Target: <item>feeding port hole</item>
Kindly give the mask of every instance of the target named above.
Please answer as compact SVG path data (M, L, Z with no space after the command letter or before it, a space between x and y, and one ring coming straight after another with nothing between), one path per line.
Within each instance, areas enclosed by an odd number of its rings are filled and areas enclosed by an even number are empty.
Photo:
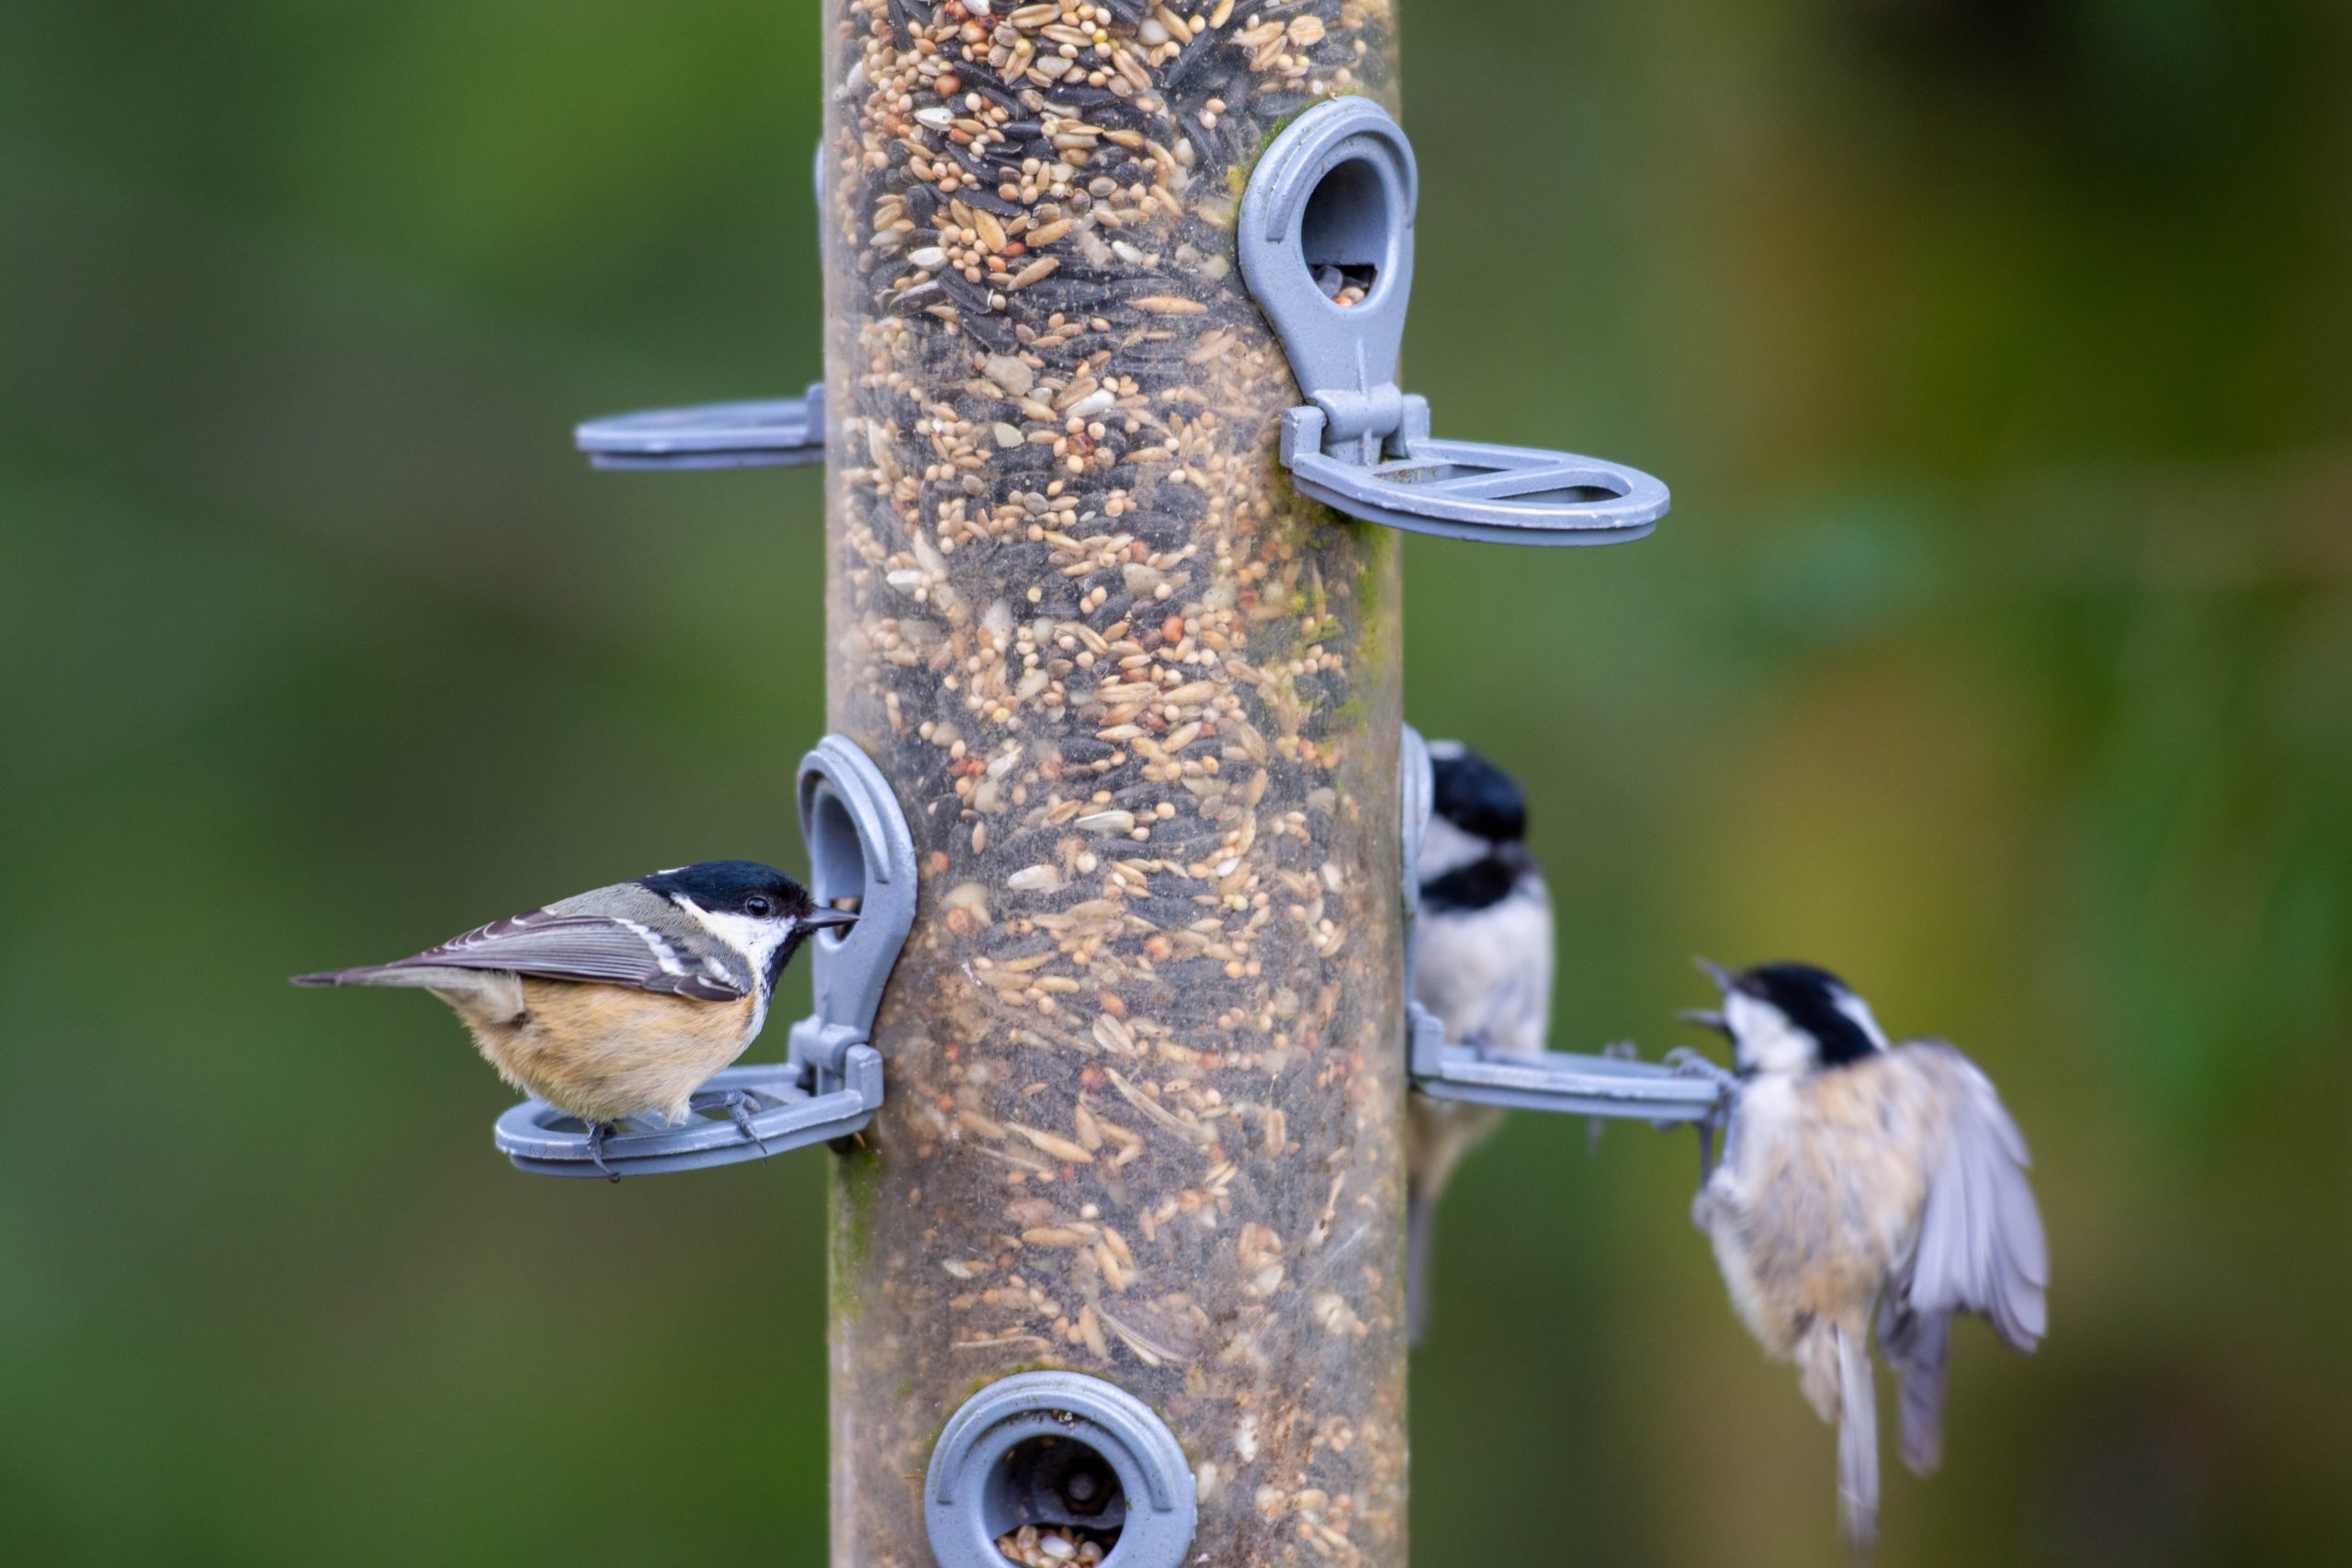
M985 1502L984 1527L1001 1551L1009 1549L1014 1561L1035 1557L1038 1565L1057 1562L1080 1565L1106 1560L1115 1548L1125 1516L1125 1496L1115 1469L1092 1447L1074 1436L1039 1436L1022 1441L1006 1451L997 1464Z
M1351 156L1329 167L1309 194L1301 218L1301 256L1322 296L1338 304L1351 307L1368 299L1389 267L1398 229L1398 218L1393 195L1380 170L1368 159Z
M1588 475L1577 476L1581 481L1544 490L1512 493L1512 499L1526 504L1550 503L1569 506L1608 502L1623 499L1633 488L1622 475L1597 468ZM1382 477L1388 482L1402 485L1442 485L1463 480L1482 480L1507 472L1498 466L1458 462L1405 463L1394 463L1384 468Z
M847 804L826 779L817 779L809 817L808 849L811 864L812 895L819 904L854 912L864 911L868 885L865 844ZM817 934L819 942L835 947L847 939L842 928L830 928Z

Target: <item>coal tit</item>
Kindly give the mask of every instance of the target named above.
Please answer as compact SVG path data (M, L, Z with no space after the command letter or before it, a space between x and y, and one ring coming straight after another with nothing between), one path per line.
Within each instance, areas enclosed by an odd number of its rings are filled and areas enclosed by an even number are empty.
M1938 1467L1951 1317L1963 1313L1984 1315L2011 1348L2030 1352L2046 1332L2046 1234L2027 1179L2028 1148L1988 1078L1952 1045L1925 1039L1891 1045L1867 1004L1833 974L1804 964L1772 963L1736 975L1702 962L1724 991L1721 1010L1683 1015L1730 1038L1736 1071L1727 1075L1686 1050L1669 1057L1686 1069L1719 1076L1726 1088L1723 1156L1703 1178L1691 1219L1710 1239L1736 1311L1770 1354L1797 1365L1803 1391L1824 1420L1838 1424L1840 1517L1857 1554L1866 1553L1875 1534L1878 1481L1875 1404L1867 1342L1874 1313L1880 1351L1899 1377L1903 1457L1921 1475Z
M590 1129L591 1158L610 1177L601 1147L613 1122L652 1116L675 1124L695 1110L726 1110L751 1134L745 1098L734 1090L707 1100L695 1092L760 1034L777 976L811 931L854 923L855 915L818 906L799 882L766 865L744 860L703 863L597 889L492 923L394 963L296 976L296 986L377 986L426 988L456 1011L490 1063L509 1084L581 1119Z
M1554 963L1554 920L1549 891L1524 845L1525 808L1521 789L1510 776L1459 742L1440 741L1429 745L1432 767L1432 816L1416 868L1420 884L1416 998L1438 1019L1450 1043L1520 1055L1544 1052L1549 1033ZM1408 1111L1408 1332L1417 1339L1425 1324L1433 1218L1437 1203L1463 1156L1498 1127L1504 1112L1498 1108L1412 1096Z

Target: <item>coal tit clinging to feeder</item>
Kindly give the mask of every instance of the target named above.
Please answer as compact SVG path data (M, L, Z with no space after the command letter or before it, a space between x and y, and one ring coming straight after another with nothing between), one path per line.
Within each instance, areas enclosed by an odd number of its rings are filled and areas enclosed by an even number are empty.
M854 915L817 905L798 881L766 865L742 860L703 863L597 889L492 923L394 963L297 976L297 986L378 986L425 988L458 1012L486 1058L508 1083L588 1124L592 1159L609 1175L601 1146L613 1122L654 1115L674 1125L695 1110L726 1110L751 1134L746 1097L735 1090L706 1097L696 1091L746 1050L764 1023L775 980L810 931L854 923Z
M1875 1405L1867 1339L1874 1318L1880 1350L1899 1377L1903 1457L1922 1476L1938 1467L1951 1317L1963 1313L1985 1316L2012 1348L2032 1351L2046 1331L2047 1242L2027 1177L2028 1150L1987 1077L1951 1045L1926 1039L1890 1044L1867 1005L1831 973L1802 964L1770 964L1736 975L1702 962L1724 992L1722 1010L1683 1015L1729 1037L1737 1073L1725 1076L1724 1146L1693 1201L1692 1222L1709 1236L1736 1310L1769 1353L1797 1364L1803 1390L1823 1419L1838 1424L1840 1517L1859 1555L1874 1538L1878 1484ZM1668 1057L1690 1069L1721 1074L1687 1050Z
M1523 793L1510 776L1457 741L1439 741L1429 746L1433 775L1432 815L1416 869L1420 884L1416 998L1439 1020L1448 1043L1524 1055L1544 1052L1549 1033L1554 963L1554 919L1548 890L1526 847ZM1499 1108L1412 1096L1408 1111L1408 1331L1417 1339L1424 1324L1435 1206L1464 1154L1498 1129L1504 1113Z

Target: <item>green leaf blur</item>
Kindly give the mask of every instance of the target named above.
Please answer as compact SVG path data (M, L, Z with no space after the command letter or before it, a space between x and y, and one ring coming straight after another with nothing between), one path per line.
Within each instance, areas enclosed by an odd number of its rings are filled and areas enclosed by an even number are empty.
M421 998L296 993L286 974L405 953L481 919L659 865L731 854L797 863L790 769L821 723L820 485L808 473L599 478L568 451L574 419L636 405L795 391L817 371L814 7L735 1L79 3L11 8L0 51L0 1555L21 1563L820 1562L824 1551L823 1156L614 1189L517 1177L488 1145L504 1092ZM1469 737L1524 778L1563 917L1558 1046L1685 1043L1669 1013L1706 998L1687 958L1811 957L1847 973L1895 1032L1948 1034L1986 1065L2033 1140L2056 1260L2051 1342L2030 1361L1961 1336L1946 1473L1888 1482L1885 1562L2187 1566L2342 1561L2352 1551L2352 19L2314 0L1407 0L1405 99L1426 183L1408 374L1445 435L1578 447L1665 476L1676 513L1638 547L1517 556L1417 539L1408 546L1409 715L1429 734ZM1417 1562L1814 1564L1835 1552L1831 1438L1738 1328L1687 1211L1690 1142L1519 1118L1460 1180L1442 1217L1434 1334L1413 1373Z

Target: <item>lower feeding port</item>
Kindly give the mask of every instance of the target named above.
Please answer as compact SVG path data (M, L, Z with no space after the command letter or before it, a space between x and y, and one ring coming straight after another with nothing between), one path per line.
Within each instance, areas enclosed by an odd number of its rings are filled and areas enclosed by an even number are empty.
M1114 1551L1125 1520L1126 1498L1115 1471L1095 1449L1076 1436L1049 1435L1027 1438L1004 1456L991 1484L987 1524L1000 1555L1031 1568L1050 1568L1057 1563L1101 1563Z
M926 1514L931 1547L942 1568L992 1568L1010 1562L1037 1568L1109 1564L1113 1568L1177 1568L1193 1542L1196 1516L1193 1479L1173 1436L1150 1408L1108 1382L1072 1372L1030 1372L1006 1378L979 1392L951 1417L933 1451L926 1483Z

